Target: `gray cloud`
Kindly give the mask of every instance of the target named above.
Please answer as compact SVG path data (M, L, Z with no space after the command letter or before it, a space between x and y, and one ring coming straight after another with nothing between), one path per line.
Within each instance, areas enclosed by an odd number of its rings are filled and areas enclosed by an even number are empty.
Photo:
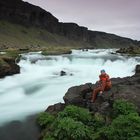
M140 0L97 0L68 0L70 1L64 0L25 0L33 4L40 6L44 9L50 12L60 20L58 21L65 22L73 22L77 23L82 26L85 26L92 30L96 30L103 31L116 34L123 36L128 37L135 39L140 40L140 32L139 34L140 28L140 14L139 10Z

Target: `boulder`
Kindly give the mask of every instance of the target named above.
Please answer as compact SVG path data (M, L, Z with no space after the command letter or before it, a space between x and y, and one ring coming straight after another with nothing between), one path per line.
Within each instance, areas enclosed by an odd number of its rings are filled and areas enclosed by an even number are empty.
M2 78L6 76L15 74L20 73L20 67L15 63L15 59L6 57L2 58L0 58L0 78Z
M60 70L60 76L64 76L68 74L66 72L62 70L61 72Z
M63 103L58 103L53 105L52 105L47 108L46 111L47 112L52 114L56 114L61 111L65 108L65 104Z
M91 94L93 86L91 83L86 83L88 84L78 86L72 87L69 89L68 90L64 97L63 98L64 100L66 105L72 104L75 105L83 106L83 104L84 106L83 101L90 96L91 96ZM87 96L88 94L88 97Z

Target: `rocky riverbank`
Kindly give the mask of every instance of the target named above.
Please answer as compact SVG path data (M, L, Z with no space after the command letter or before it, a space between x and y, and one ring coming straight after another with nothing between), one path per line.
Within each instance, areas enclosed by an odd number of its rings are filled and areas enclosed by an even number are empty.
M118 53L132 55L130 56L140 55L140 46L135 47L137 46L133 47L132 45L131 47L125 48L120 48L120 49L116 51Z
M0 78L4 78L3 77L11 75L20 73L20 67L16 64L15 59L16 58L6 57L0 57Z
M92 91L95 86L95 84L88 83L83 85L72 87L68 90L64 97L64 103L58 103L54 105L50 106L45 111L52 114L56 114L61 111L64 110L65 107L69 105L74 105L86 108L88 109L94 114L108 115L110 112L112 108L112 106L115 100L120 99L124 99L133 103L138 107L138 110L140 113L140 65L137 65L135 70L135 74L134 75L130 77L120 78L115 78L111 79L112 81L113 86L111 90L107 92L106 92L101 96L99 96L94 104L89 102L92 92ZM0 128L0 139L5 140L12 140L10 139L16 140L20 140L18 139L25 140L37 140L39 137L40 130L36 124L36 114L35 116L31 116L21 123L22 122L14 122L7 124L7 125ZM110 121L106 117L106 121Z

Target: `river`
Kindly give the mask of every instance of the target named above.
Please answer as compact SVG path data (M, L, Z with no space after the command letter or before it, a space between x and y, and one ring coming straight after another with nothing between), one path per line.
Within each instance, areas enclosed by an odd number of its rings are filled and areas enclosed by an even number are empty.
M18 64L21 68L21 73L13 76L8 76L3 79L0 79L0 126L7 122L15 120L24 120L28 116L45 110L48 106L58 102L63 102L63 97L67 90L72 86L83 84L89 82L93 83L97 81L101 69L105 69L108 74L112 77L124 77L133 75L135 71L135 66L140 63L140 57L131 57L118 55L113 53L116 49L98 49L94 50L90 50L86 51L78 50L73 50L71 54L67 55L53 56L43 56L40 52L34 53L22 54L21 60ZM60 76L60 71L64 70L68 74L65 76Z

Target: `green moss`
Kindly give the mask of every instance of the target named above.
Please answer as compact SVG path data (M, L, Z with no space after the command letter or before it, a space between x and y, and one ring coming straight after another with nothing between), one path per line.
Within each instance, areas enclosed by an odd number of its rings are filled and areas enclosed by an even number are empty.
M66 54L70 54L71 53L71 49L74 49L71 47L65 47L61 46L63 47L48 47L44 49L43 48L42 54L45 55L53 55Z

